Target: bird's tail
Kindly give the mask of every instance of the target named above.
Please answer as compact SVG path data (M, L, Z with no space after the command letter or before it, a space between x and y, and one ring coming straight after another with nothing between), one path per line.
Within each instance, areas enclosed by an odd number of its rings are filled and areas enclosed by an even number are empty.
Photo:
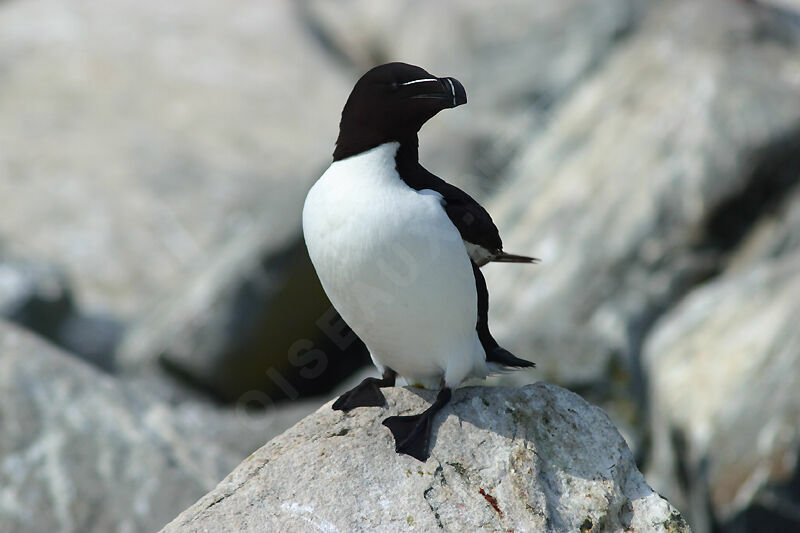
M496 347L488 351L486 355L486 361L492 373L502 373L523 368L532 368L536 366L535 363L517 357L507 350L497 345Z
M540 259L532 257L512 254L502 252L491 259L492 262L521 263L530 263L534 264L540 262Z

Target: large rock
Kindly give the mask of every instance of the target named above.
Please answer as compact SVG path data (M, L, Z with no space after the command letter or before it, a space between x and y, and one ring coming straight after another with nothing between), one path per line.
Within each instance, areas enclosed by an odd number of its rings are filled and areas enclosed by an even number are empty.
M432 455L426 463L395 453L391 433L379 422L388 414L418 412L432 400L434 393L402 388L386 389L390 409L362 408L343 415L326 405L252 455L212 491L166 526L165 532L214 531L395 531L399 530L492 531L690 531L679 513L646 485L625 443L602 410L590 406L577 395L552 385L538 384L521 389L471 388L457 390L452 401L437 418Z
M13 243L20 257L41 257L64 268L72 281L79 305L128 318L135 317L186 279L201 271L235 235L251 230L261 231L265 241L280 237L287 226L297 231L303 195L330 158L340 112L351 82L331 65L295 14L293 2L247 0L233 5L220 0L181 3L81 0L67 3L51 0L0 2L0 68L3 80L0 95L0 198L14 198L0 209L0 239Z
M743 271L732 272L695 292L661 321L646 346L645 360L651 384L653 448L648 469L648 479L687 513L698 532L710 532L715 525L726 531L791 531L799 529L800 484L800 331L796 325L800 310L800 252L779 259L756 264Z
M723 269L727 255L748 228L793 182L780 171L781 165L797 166L800 155L796 142L800 120L800 41L796 30L769 11L737 2L681 0L657 3L617 52L558 109L547 131L537 136L512 164L510 182L488 205L504 237L505 249L542 258L542 265L531 267L492 265L486 268L495 337L509 349L538 362L538 376L598 394L625 397L631 384L644 391L639 360L641 344L653 321L696 284ZM620 409L621 417L634 425L640 413L635 403Z
M252 451L318 405L299 403L287 409L258 413L216 409L192 402L172 409L74 359L13 325L0 322L0 522L3 533L145 531L158 528L210 489Z

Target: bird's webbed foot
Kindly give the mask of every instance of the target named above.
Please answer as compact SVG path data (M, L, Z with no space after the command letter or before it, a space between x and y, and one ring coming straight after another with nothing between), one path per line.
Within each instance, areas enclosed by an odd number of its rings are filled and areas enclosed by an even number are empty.
M346 412L358 407L381 407L386 405L386 400L380 389L382 387L389 387L394 386L396 378L396 373L388 369L381 379L372 377L366 378L354 388L344 393L333 403L332 409Z
M450 400L451 392L450 388L443 388L439 393L434 403L422 413L415 415L388 417L381 423L389 428L395 440L396 452L409 455L423 462L429 458L429 446L432 427L432 421L435 414Z

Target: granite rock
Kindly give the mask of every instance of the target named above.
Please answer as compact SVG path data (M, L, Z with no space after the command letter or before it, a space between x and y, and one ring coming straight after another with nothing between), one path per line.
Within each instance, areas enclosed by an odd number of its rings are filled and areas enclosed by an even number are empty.
M641 345L653 322L697 284L723 270L732 251L748 229L795 181L779 169L800 164L797 147L800 119L800 40L797 31L773 12L737 2L683 0L653 3L635 32L616 48L616 52L559 107L545 132L535 136L511 164L509 182L487 205L499 227L507 250L542 258L536 267L486 266L486 277L491 295L490 316L495 336L507 349L538 362L537 377L586 391L597 401L618 398L615 421L636 426L642 418L638 400L626 400L632 390L640 400L646 387L640 361Z
M0 96L0 198L15 198L0 210L0 241L10 242L21 257L40 257L66 270L79 304L90 312L104 312L125 320L137 317L187 279L201 272L236 235L258 228L266 241L298 227L303 195L330 159L341 107L348 93L349 79L328 62L295 13L293 2L282 0L272 2L203 0L190 4L179 3L84 0L69 2L0 2L0 68L4 84Z
M800 506L797 487L800 482L800 398L800 331L796 325L800 310L800 252L757 264L743 271L734 271L695 291L659 322L645 349L645 362L651 384L650 395L653 447L647 469L648 479L685 512L697 531L708 532L720 527L727 531L777 530L790 531L800 527L797 511Z
M387 414L419 412L436 393L404 388L385 389L389 408L363 408L344 414L326 405L254 453L213 490L169 524L164 532L236 530L253 532L282 530L303 531L395 531L399 530L490 531L690 531L680 514L645 483L625 442L602 410L589 405L575 394L552 385L538 384L519 389L474 387L456 390L453 401L436 418L431 457L424 463L395 453L391 434L380 422Z
M156 529L209 490L247 455L320 404L312 400L265 412L215 408L206 404L186 402L175 407L160 402L74 358L20 328L0 321L0 522L4 533L33 533L58 531L68 533L132 532Z

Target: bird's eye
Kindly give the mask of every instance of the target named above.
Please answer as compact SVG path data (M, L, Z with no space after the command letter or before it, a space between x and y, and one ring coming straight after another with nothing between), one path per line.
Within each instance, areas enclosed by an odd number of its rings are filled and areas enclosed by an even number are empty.
M397 82L391 82L389 85L392 90L397 90L400 86L401 85Z

